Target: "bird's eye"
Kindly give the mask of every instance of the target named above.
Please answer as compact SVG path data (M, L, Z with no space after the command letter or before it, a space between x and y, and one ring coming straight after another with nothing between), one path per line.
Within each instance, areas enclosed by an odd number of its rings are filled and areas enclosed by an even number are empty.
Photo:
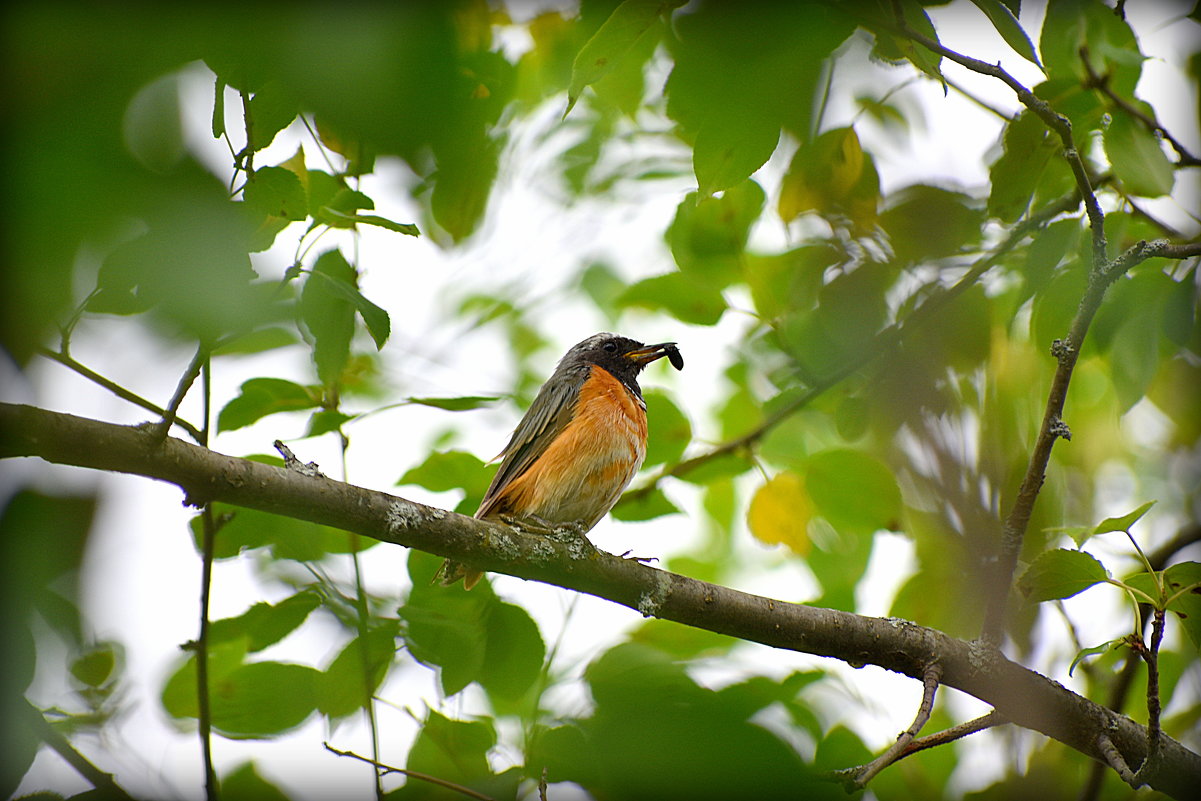
M609 353L615 353L618 348L617 343L612 341L608 341L603 345L603 349Z

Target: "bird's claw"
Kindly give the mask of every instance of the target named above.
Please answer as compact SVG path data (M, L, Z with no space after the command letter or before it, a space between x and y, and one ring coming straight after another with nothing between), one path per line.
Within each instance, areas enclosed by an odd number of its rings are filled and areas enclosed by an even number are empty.
M657 562L660 560L656 557L644 557L632 556L632 550L628 550L622 554L620 558L638 562L644 564L648 564L652 562Z

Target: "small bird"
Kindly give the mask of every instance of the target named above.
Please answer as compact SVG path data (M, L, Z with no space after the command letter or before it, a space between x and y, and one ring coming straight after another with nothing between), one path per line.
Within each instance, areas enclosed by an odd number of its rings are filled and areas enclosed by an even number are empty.
M666 356L677 371L683 369L683 360L674 341L650 345L610 333L598 333L576 344L562 358L497 458L504 458L475 516L479 519L527 520L539 527L571 526L582 535L593 528L615 504L645 459L648 430L645 405L636 376L650 363ZM471 589L484 574L448 558L434 577L447 587L462 578L466 589Z

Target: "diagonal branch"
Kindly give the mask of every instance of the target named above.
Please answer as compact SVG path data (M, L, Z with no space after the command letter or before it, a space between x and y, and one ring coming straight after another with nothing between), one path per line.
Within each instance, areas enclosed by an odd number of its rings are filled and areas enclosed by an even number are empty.
M916 736L929 720L942 671L938 663L927 666L923 676L923 697L913 723L897 737L896 741L882 754L870 763L844 771L837 772L840 777L844 778L846 789L850 792L861 790L882 770L897 761L908 751Z
M904 620L875 618L763 597L675 574L599 551L583 552L569 544L339 482L219 454L174 438L158 442L146 426L121 426L25 406L0 403L0 458L35 456L51 462L145 476L181 486L190 502L220 501L331 526L468 563L473 567L551 584L603 598L641 613L774 647L882 667L923 681L930 663L942 666L942 683L985 701L1010 722L1043 733L1095 759L1105 759L1097 736L1102 731L1127 764L1141 764L1148 752L1147 729L992 650ZM1153 787L1178 798L1190 798L1201 781L1201 757L1166 735L1160 735L1160 768L1150 780Z
M1081 47L1080 54L1083 65L1087 73L1088 79L1085 86L1099 91L1126 114L1138 120L1150 131L1159 135L1173 147L1179 158L1177 167L1190 167L1201 166L1201 160L1194 155L1160 123L1127 100L1116 93L1109 84L1109 75L1098 75L1093 68L1087 47Z
M131 797L115 782L112 775L103 771L75 749L67 738L47 721L42 712L23 698L15 704L18 715L24 723L30 727L37 738L44 742L57 753L94 787L103 797L117 801L132 801Z

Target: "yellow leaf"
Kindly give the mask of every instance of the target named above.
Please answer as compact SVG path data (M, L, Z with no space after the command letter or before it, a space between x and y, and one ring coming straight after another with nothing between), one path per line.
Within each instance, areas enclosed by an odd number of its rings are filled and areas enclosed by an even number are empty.
M864 152L853 128L847 127L828 131L798 148L781 183L781 191L777 209L782 220L787 224L805 211L815 211L822 215L839 214L849 216L860 228L869 228L874 224L878 191L878 179L873 163Z
M748 525L753 536L769 545L784 544L797 554L806 555L811 545L808 535L808 523L813 513L813 507L801 476L793 472L785 471L772 478L757 490L750 503L747 515Z

